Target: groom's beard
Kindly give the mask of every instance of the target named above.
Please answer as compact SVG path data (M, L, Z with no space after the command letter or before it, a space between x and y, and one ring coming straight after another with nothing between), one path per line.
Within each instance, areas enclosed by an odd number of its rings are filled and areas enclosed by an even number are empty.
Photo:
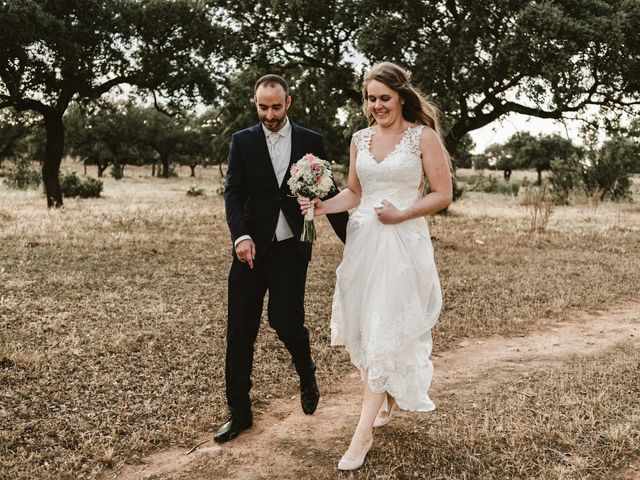
M270 121L266 120L264 117L260 119L264 126L269 130L275 132L279 131L284 125L286 121L286 116L282 117L284 118L279 119L277 118Z

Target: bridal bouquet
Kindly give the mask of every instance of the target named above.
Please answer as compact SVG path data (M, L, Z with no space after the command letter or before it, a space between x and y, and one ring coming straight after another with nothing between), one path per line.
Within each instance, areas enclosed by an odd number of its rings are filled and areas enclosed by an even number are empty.
M288 181L289 187L294 195L308 198L312 200L316 198L324 198L330 191L334 183L332 172L328 161L320 159L311 153L307 153L290 168L291 177ZM316 238L315 226L313 222L314 212L314 206L311 204L305 215L303 230L300 241L312 243Z

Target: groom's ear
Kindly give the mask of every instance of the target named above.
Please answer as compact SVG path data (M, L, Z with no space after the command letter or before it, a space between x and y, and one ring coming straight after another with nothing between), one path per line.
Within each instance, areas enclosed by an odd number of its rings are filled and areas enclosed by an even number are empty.
M289 109L291 105L292 101L292 98L289 94L286 99L286 109Z

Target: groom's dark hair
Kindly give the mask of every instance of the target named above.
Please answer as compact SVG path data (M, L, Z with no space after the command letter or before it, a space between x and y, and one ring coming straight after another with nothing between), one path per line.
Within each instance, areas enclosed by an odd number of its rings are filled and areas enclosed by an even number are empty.
M267 74L258 79L255 85L254 94L261 85L281 85L285 93L285 97L289 97L289 87L286 81L281 76L274 74Z

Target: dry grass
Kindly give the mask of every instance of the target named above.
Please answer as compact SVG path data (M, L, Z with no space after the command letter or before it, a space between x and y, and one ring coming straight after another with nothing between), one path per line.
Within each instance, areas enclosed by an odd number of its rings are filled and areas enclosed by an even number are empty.
M425 478L432 479L599 479L612 478L611 473L625 465L630 457L640 453L640 388L640 352L636 345L627 344L607 353L587 357L577 356L569 358L561 365L550 363L548 369L529 372L515 380L501 383L493 394L456 396L440 400L438 409L429 416L417 416L412 428L399 422L384 429L376 436L377 442L359 478L394 479ZM494 371L488 371L487 375L500 375Z
M105 177L105 199L67 201L63 211L47 211L40 193L0 190L0 426L0 478L92 478L104 467L135 460L145 453L172 445L186 445L200 432L212 429L226 414L223 391L224 338L226 326L226 280L230 259L230 246L221 199L213 194L219 184L212 168L204 178L148 179L132 168L133 177L119 183ZM616 301L636 297L640 273L640 227L640 211L636 205L602 205L596 210L578 207L559 207L544 235L527 234L527 213L517 200L475 193L453 207L450 216L432 219L431 228L447 305L435 333L437 350L462 337L534 329L539 322L558 319L570 308L597 309ZM343 350L329 348L328 318L335 272L342 249L324 221L319 221L319 238L307 288L307 316L322 385L329 386L351 369ZM297 383L287 353L265 323L257 344L253 394L257 413L266 408L271 398L295 394ZM490 442L479 442L478 451L498 460L510 458L514 469L531 467L527 455L520 463L507 440L492 447ZM475 423L452 423L448 432L466 443ZM401 462L415 465L426 451L409 449L401 454ZM525 404L511 403L509 414L524 421ZM188 197L185 193L192 184L206 189L206 197ZM381 460L368 469L372 476L389 472ZM497 417L502 407L500 396L485 408ZM609 426L627 420L616 409ZM564 414L562 409L548 402L551 416ZM430 456L447 451L455 445L441 444ZM532 384L546 386L547 378L532 376ZM599 463L608 465L609 454L595 454ZM476 460L451 457L453 467L464 460L470 465ZM628 440L629 435L621 430L605 430ZM453 417L442 416L438 424L443 428ZM392 441L399 452L403 444L400 437ZM469 420L482 412L469 408ZM572 374L559 372L559 376L568 382Z

